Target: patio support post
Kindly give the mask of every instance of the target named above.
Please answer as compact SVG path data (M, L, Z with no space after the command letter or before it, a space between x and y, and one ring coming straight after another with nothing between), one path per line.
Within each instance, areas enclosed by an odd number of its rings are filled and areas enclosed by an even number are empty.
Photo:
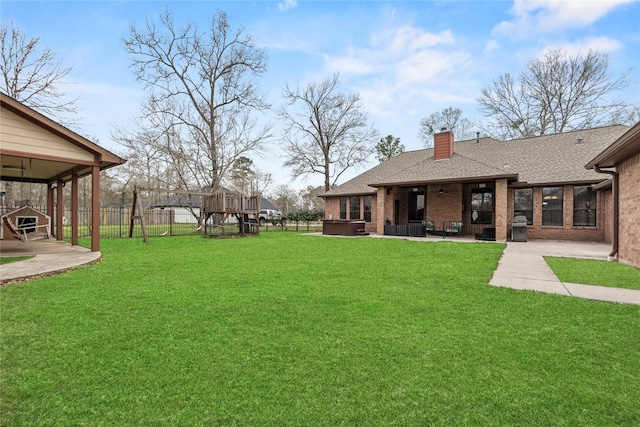
M78 176L76 171L72 172L71 187L71 244L78 246L78 231L79 223L78 200Z
M91 223L92 227L91 232L91 251L95 252L99 251L100 227L100 166L93 166L92 171L92 218Z
M386 191L386 187L377 187L376 206L377 213L376 217L377 219L376 222L376 234L380 235L384 235L385 213Z
M63 224L63 188L64 182L59 176L57 180L56 197L56 240L63 240L64 235Z
M506 242L508 237L508 196L507 179L495 179L495 217L496 241Z
M46 204L46 213L50 218L54 218L54 196L53 194L54 190L53 183L51 182L47 182Z

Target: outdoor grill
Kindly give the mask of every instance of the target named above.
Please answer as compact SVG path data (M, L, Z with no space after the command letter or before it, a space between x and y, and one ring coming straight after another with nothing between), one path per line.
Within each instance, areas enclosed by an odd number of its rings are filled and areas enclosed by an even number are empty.
M511 240L519 242L527 242L527 217L523 215L519 215L514 217L511 223Z

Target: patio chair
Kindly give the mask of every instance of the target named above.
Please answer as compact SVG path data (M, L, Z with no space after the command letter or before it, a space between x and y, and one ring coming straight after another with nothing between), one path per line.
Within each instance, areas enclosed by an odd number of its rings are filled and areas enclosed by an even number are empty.
M425 234L433 234L434 230L434 221L432 220L425 220L427 221L423 221L423 225L425 228Z
M453 235L460 236L462 232L463 224L463 222L459 221L449 221L445 228L445 233L448 237L448 235Z
M49 227L48 223L39 225L33 224L26 224L23 226L16 226L8 216L4 216L3 221L14 237L19 240L25 243L31 240L46 239L50 238ZM43 228L45 230L38 230Z

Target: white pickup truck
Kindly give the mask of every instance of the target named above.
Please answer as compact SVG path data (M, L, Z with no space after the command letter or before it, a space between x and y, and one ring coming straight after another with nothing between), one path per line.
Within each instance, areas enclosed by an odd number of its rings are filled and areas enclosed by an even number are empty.
M259 211L258 219L260 227L264 226L268 221L274 224L282 219L282 214L280 211L271 209L263 209Z

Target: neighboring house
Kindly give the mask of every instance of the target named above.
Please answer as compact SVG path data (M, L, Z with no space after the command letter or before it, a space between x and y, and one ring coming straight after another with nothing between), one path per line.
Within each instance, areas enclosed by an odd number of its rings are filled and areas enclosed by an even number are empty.
M611 204L611 190L598 189L597 185L606 180L606 176L584 168L585 164L627 131L629 126L612 126L506 141L489 138L478 138L454 143L454 136L450 131L434 135L434 148L401 153L345 183L325 193L325 219L364 220L366 231L380 234L425 235L425 222L433 225L433 233L444 233L454 223L462 222L461 234L471 236L490 235L498 241L506 241L510 236L511 222L515 216L524 215L527 219L527 238L532 239L603 241L610 239L608 211Z
M612 193L612 235L613 249L610 256L617 256L621 262L640 268L640 121L611 144L588 163L585 167L607 175L611 175L612 179L604 182L601 186L605 188L610 188Z
M152 211L171 211L171 217L158 217L155 222L166 222L179 223L198 224L198 219L200 215L200 208L201 196L177 195L159 201L149 206L148 209ZM148 212L149 217L153 220L155 216Z
M78 222L73 219L78 217L78 178L89 175L92 177L92 224L100 225L100 171L115 166L123 164L125 160L8 96L0 92L0 161L1 165L0 180L5 181L43 183L47 185L46 215L52 218L54 227L53 234L59 240L63 239L64 198L62 188L70 182L71 241L72 245L78 245ZM100 226L94 226L91 235L91 251L99 251Z

